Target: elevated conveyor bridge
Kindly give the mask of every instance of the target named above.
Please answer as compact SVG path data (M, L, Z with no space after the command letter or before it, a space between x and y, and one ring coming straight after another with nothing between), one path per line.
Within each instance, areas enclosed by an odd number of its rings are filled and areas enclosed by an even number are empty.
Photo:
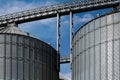
M60 57L60 64L70 63L70 56L62 56L64 57Z
M23 23L31 21L39 20L52 17L56 17L59 12L59 14L60 16L65 15L69 15L70 13L70 11L74 13L76 13L88 11L100 9L112 7L114 7L118 5L119 5L120 1L120 0L77 0L79 1L75 1L61 4L53 5L39 8L28 10L15 13L11 14L7 14L7 15L0 16L0 26L3 26L7 24L8 23L16 22L14 23L18 24Z

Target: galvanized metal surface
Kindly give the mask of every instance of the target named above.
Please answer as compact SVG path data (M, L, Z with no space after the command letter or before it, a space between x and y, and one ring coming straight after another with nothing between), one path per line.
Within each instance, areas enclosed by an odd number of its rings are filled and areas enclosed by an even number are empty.
M73 43L74 41L73 47L72 64L72 80L120 80L120 44L120 26L120 21L119 16L120 18L120 12L115 12L117 13L112 13L98 18L91 21L85 25L81 28L80 29L74 36Z
M28 36L26 35L30 36L28 33L24 32L18 28L16 24L14 24L10 25L12 24L9 25L9 23L7 27L1 27L0 29L0 33L9 33L14 34L25 35Z
M90 30L88 27L88 33L85 32L86 28L82 28L80 32L80 35L76 34L77 36L73 39L77 39L73 41L74 42L73 51L72 50L70 51L74 53L72 57L72 61L73 79L71 80L80 80L78 79L85 80L83 79L89 80L114 79L118 79L119 75L117 73L119 72L115 72L113 71L118 71L117 66L120 57L114 56L113 52L114 52L116 48L114 49L113 50L113 46L118 46L116 47L120 46L113 43L119 43L119 41L117 42L113 40L112 42L112 37L107 35L110 34L111 36L114 30L113 28L114 24L107 28L108 24L112 24L110 20L113 20L111 19L105 20L109 22L105 22L101 17L100 23L100 26L107 26L107 27L105 27L108 32L105 33L108 38L104 37L106 36L101 37L102 33L101 34L102 29L101 27L96 29L95 30L96 26L99 27L99 22L94 22L89 25L85 25L90 27ZM23 39L23 43L21 42L15 42L17 43L11 42L12 38L10 38L10 42L7 42L6 36L10 34L4 34L4 38L3 38L5 42L0 42L1 46L1 50L3 51L4 56L0 57L0 62L1 62L0 66L2 75L1 73L0 76L2 77L0 78L5 80L8 79L12 80L14 78L18 80L20 78L24 80L38 80L36 79L44 80L48 79L49 80L57 80L58 76L58 72L56 71L56 67L59 72L59 66L58 64L59 58L54 56L55 60L51 63L56 63L55 65L51 66L48 65L50 63L49 61L48 64L44 63L40 63L43 65L39 65L39 66L38 65L40 61L38 60L32 60L32 62L31 63L31 59L24 58L25 56L19 58L18 55L22 50L19 51L18 47L23 46L24 48L26 47L22 45L25 44ZM42 8L33 9L33 10L24 11L12 14L5 15L0 17L0 24L1 28L0 29L3 29L2 25L3 26L7 26L8 28L8 24L13 23L17 24L24 23L30 21L38 20L47 18L54 17L59 13L58 17L60 16L70 14L71 11L71 32L70 36L72 33L72 25L73 27L72 18L72 13L76 13L80 12L87 11L112 7L118 6L120 2L120 0L95 0L97 1L91 0L83 0L81 1L80 1L69 3L62 4L58 5L54 5ZM17 54L15 58L12 58L12 54L13 45L17 46L16 47ZM34 70L32 75L30 72L30 64L31 66L36 65L33 70ZM19 65L22 67L23 73L19 73L19 68L18 70ZM44 60L42 57L43 62L45 61L46 63L48 57L46 53ZM59 28L58 28L58 47L59 45L59 37L60 39L59 32ZM14 64L11 63L16 63L15 66L16 71L14 72L12 68L13 68ZM10 30L12 34L12 29L15 29L15 27L8 29L8 33ZM6 53L10 53L10 57L7 57ZM60 26L59 17L58 19L58 27ZM33 53L37 53L36 50L40 51L39 47L38 49L33 50L36 51ZM42 70L42 71L37 70L38 66ZM9 50L7 48L8 43L10 47L11 46ZM48 52L42 48L44 53ZM43 75L40 77L36 76L39 74ZM106 54L102 54L102 51L105 51ZM72 48L72 38L71 40L71 46ZM78 39L77 40L78 35L80 39ZM45 49L46 49L46 47L42 45ZM56 56L60 56L57 53ZM104 48L100 47L103 45ZM20 61L21 64L19 64L19 59ZM103 38L107 39L109 40L103 40L105 39ZM112 64L116 62L117 62L116 64ZM50 77L52 76L57 76L55 77ZM17 36L17 40L19 41L18 38ZM30 50L28 50L29 54ZM11 73L15 73L14 75ZM117 51L116 54L118 54ZM44 55L45 54L41 55L44 56ZM18 36L20 35L15 35ZM77 43L78 40L78 45ZM29 45L28 48L30 47ZM58 51L59 53L59 48ZM98 52L100 53L95 53ZM48 67L48 66L49 66L49 70ZM24 71L27 70L29 71ZM27 72L29 73L24 73Z
M16 26L15 29L12 27L7 27L5 31L5 28L4 31L0 32L0 80L59 80L59 58L57 58L58 55L55 49L52 48L52 47L45 43L35 38L29 36L29 35L22 33ZM12 28L14 30L18 30L16 31L11 31ZM14 33L15 32L17 33Z
M72 49L73 45L72 47L73 43L73 29L74 31L73 26L74 26L73 23L73 14L74 13L70 12L70 55L72 55L72 51L73 47ZM69 62L72 63L72 61Z

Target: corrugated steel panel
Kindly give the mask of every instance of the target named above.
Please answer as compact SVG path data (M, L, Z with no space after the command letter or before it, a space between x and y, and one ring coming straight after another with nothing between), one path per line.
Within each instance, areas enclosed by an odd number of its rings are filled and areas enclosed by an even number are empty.
M78 68L78 72L74 74L73 72L73 80L75 79L82 80L119 80L120 78L120 69L119 71L120 65L120 33L120 29L119 24L120 26L120 21L119 16L120 18L120 12L115 12L117 13L112 13L108 15L100 17L91 21L85 25L81 28L80 29L76 34L80 36L80 40L79 38L77 42L76 43L75 38L74 41L76 44L79 43L76 47L73 48L73 51L79 49L77 54L76 56L74 51L73 53L74 57L78 58L80 59L76 59L75 64L71 64L74 66L72 69L76 68L75 70L77 71ZM73 38L77 37L78 36L74 35L75 37ZM79 63L78 65L76 64ZM73 45L75 46L75 44ZM77 56L79 57L76 57ZM75 67L76 66L78 67Z
M57 65L59 65L56 58L58 55L54 49L52 47L45 43L39 40L25 35L17 34L5 33L1 33L0 36L0 80L33 80L58 80L59 78L59 68L57 68ZM53 73L54 70L54 75L50 75Z

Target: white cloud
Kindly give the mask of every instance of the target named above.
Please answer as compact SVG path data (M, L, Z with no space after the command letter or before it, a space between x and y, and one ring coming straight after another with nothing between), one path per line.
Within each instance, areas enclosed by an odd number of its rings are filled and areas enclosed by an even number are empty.
M33 2L29 3L22 1L15 1L17 0L11 2L7 2L5 6L0 7L0 15L10 14L11 13L18 12L31 9L38 8L38 7L50 5L58 3L59 2L54 1L38 2L40 3ZM50 29L55 29L52 27L56 26L56 18L49 18L51 19L46 19L38 21L33 22L31 23L27 23L26 25L26 23L19 26L24 30L28 30L26 31L31 30L35 27L32 27L37 25L35 24L39 24L39 26L42 25L48 26L52 28ZM26 27L21 27L21 26L25 26Z
M33 2L29 3L22 1L18 1L14 0L16 1L8 2L6 3L5 6L0 7L0 15L2 15L16 12L21 11L32 9L39 7L44 6L55 4L58 2L54 1L50 1L38 3Z
M56 4L59 2L53 1L47 1L45 4L45 6Z
M69 27L70 22L69 24L70 18L69 20L69 15L61 17L61 26L62 24L65 28L65 26L68 27Z
M14 2L10 4L11 3L8 3L4 6L0 8L0 15L12 13L25 10L28 9L34 8L35 6L35 4L33 3L28 4L24 2L18 1L14 1Z
M67 72L69 73L63 73L65 74L60 73L60 78L66 80L71 80L71 72Z
M74 16L74 24L76 25L82 23L87 22L93 19L95 17L91 14L85 14L81 17L77 16Z
M66 76L68 80L72 80L71 77L71 72L63 74Z
M24 23L24 24L21 24L19 26L23 30L28 32L32 32L33 30L35 30L36 27L37 29L41 29L42 31L48 31L49 32L49 31L53 31L54 32L56 31L56 19L55 18L50 18L50 19L40 20L40 21L34 21L34 22ZM42 30L42 29L45 29L45 30ZM50 30L48 31L48 30ZM43 28L44 27L44 28Z
M52 28L55 24L56 26L56 18L49 18L51 19L46 19L39 21L39 23L47 26L52 26Z

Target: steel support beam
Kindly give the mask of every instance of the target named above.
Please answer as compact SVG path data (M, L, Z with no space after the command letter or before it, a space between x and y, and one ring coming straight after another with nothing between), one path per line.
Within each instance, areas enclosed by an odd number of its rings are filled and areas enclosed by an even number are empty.
M57 15L57 55L58 53L57 59L58 61L57 62L60 62L60 16L58 12ZM60 64L60 63L58 63L59 65L57 66L59 69Z
M72 62L71 58L72 52L72 45L73 33L73 14L70 10L70 64Z
M57 53L60 54L60 16L58 12L57 17Z
M60 58L60 64L70 63L70 56L64 56Z

